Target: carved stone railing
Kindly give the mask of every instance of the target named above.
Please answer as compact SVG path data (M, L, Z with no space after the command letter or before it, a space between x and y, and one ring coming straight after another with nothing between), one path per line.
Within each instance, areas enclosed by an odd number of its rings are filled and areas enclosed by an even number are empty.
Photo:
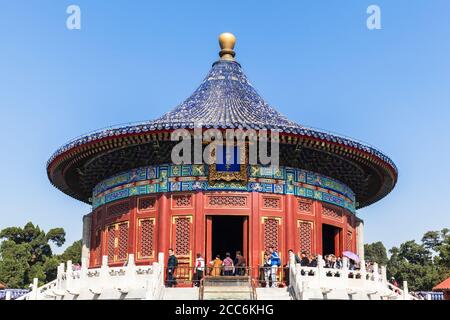
M403 290L394 286L387 281L386 268L382 265L380 269L376 263L373 266L373 270L366 270L364 261L361 261L361 270L350 270L348 267L348 259L344 257L343 261L343 265L342 269L325 268L325 262L319 254L317 267L303 267L299 264L295 264L295 259L291 257L289 268L289 284L296 299L302 300L312 298L318 298L318 293L324 299L353 299L375 299L388 300L392 299L405 300L411 300L415 298L409 294L406 281L404 283Z
M117 297L121 299L126 299L129 294L133 295L132 299L147 299L152 300L161 299L163 293L164 281L163 266L164 254L160 253L158 257L158 262L154 262L152 265L140 266L136 266L134 262L134 255L130 254L128 260L127 265L122 267L108 267L108 256L103 256L102 261L102 267L94 269L87 269L87 261L83 261L82 266L80 270L73 270L72 262L68 260L66 265L60 264L57 270L57 278L44 286L38 287L37 283L37 279L34 279L30 292L17 300L33 300L50 299L54 300L73 299L93 299Z
M18 299L29 292L29 290L25 289L1 289L0 292L0 300L14 300Z

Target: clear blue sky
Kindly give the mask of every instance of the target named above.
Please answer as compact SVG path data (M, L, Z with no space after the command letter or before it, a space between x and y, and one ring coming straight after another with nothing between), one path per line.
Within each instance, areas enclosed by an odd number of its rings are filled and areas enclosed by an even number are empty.
M449 199L450 195L450 132L450 0L386 1L345 0L337 1L157 1L12 1L0 0L0 108L2 144L0 162L1 189L0 197L1 209L0 228L24 224L30 220L46 229L61 226L66 230L68 243L81 238L82 216L90 211L89 206L67 196L51 186L47 178L45 168L46 161L57 148L73 137L108 125L156 118L178 104L196 88L218 56L217 35L224 31L232 31L237 37L237 59L252 82L265 99L285 115L301 124L330 130L369 142L390 156L399 167L399 181L394 191L381 201L357 213L365 220L366 242L381 240L389 247L410 239L419 239L425 231L450 227ZM366 27L366 9L371 3L381 6L382 30L369 31ZM81 7L82 30L66 29L66 7L74 3Z

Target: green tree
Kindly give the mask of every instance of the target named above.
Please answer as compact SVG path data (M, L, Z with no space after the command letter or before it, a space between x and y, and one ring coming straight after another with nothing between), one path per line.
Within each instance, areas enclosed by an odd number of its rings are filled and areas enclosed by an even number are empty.
M387 251L385 247L382 242L379 241L374 243L364 245L364 256L366 261L375 262L379 264L380 265L387 265L388 262Z
M77 240L79 241L76 241L70 246L65 249L64 253L59 256L59 260L62 262L65 262L71 259L72 263L77 264L75 263L81 264L81 262L82 240Z
M412 240L404 242L398 247L393 247L390 251L391 255L388 264L388 275L393 277L400 283L405 280L407 281L410 289L415 291L422 290L427 291L431 290L433 286L450 276L450 237L448 228L440 231L430 231L425 233L420 244Z
M3 229L0 233L0 239L3 239L0 248L0 280L10 287L23 288L27 287L36 276L41 284L51 281L56 277L56 268L58 261L53 255L50 244L51 241L57 246L62 246L65 241L65 231L61 228L54 228L47 232L29 222L23 228L17 227L11 227Z

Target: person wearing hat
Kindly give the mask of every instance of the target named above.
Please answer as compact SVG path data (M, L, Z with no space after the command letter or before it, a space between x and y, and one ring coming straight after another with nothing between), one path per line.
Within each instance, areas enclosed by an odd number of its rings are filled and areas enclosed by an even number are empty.
M394 290L396 293L400 294L400 291L396 288L399 288L399 286L397 282L394 277L391 277L389 282L395 287Z

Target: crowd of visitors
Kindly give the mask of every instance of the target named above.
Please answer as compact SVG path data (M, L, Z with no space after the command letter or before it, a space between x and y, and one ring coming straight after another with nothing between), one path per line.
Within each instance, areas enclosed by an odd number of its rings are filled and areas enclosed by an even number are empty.
M229 252L226 253L223 261L220 255L216 255L214 259L207 264L201 254L197 253L193 271L194 275L193 279L194 285L199 286L201 280L206 274L213 277L222 276L243 276L247 274L248 268L245 258L240 251L236 251L234 260ZM289 280L289 262L285 264L282 269L282 262L279 253L275 247L270 247L268 251L264 254L262 264L260 267L260 281L267 287L277 287L284 279L288 284ZM345 261L349 270L360 270L360 262L352 259L344 259L343 257L332 254L324 255L324 268L333 269L343 269ZM303 250L299 256L290 249L288 252L288 261L293 261L303 267L310 267L314 268L318 266L318 255L309 254ZM169 254L166 277L167 279L167 286L171 287L176 285L175 272L178 265L178 261L174 254L173 250L169 248ZM373 272L374 268L374 264L366 261L365 266L368 273ZM391 283L398 288L398 284L391 279ZM308 272L314 274L313 269ZM305 271L301 270L304 276ZM334 274L330 269L331 274Z

